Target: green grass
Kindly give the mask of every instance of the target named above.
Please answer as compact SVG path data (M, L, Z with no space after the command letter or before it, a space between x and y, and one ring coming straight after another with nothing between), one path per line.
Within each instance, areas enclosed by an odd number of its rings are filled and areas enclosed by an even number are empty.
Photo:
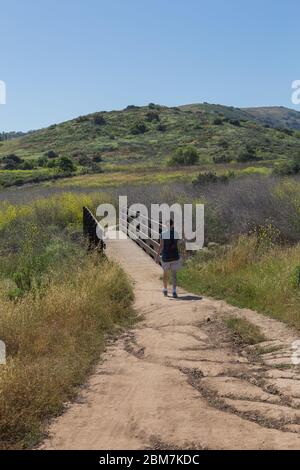
M239 340L243 343L249 345L254 345L265 341L265 338L258 327L247 320L246 319L234 317L233 316L228 318L224 318L224 322L228 329L230 329Z
M131 284L122 270L103 256L87 254L86 246L82 236L82 206L87 205L93 209L101 202L109 202L109 196L97 193L92 195L63 193L58 196L48 197L26 205L0 204L0 234L1 238L0 255L0 337L7 349L7 364L0 366L0 449L28 449L39 441L49 420L63 411L64 403L75 397L79 386L83 382L104 349L107 335L116 335L136 320L132 307L133 294Z
M126 166L128 171L135 172L137 168L163 165L163 172L165 163L178 147L190 145L199 151L201 165L213 164L213 158L224 154L234 162L247 146L253 146L267 168L274 161L292 157L300 153L299 131L292 131L290 135L272 128L268 128L252 120L252 117L237 109L207 105L198 105L192 110L184 107L180 108L157 107L155 111L159 116L160 121L165 127L165 132L158 131L158 121L147 121L149 107L101 113L105 120L105 125L98 125L94 123L95 114L87 115L82 122L76 119L43 129L16 139L0 142L0 158L10 154L15 154L23 158L36 160L52 149L61 156L71 157L78 166L78 172L87 170L80 166L74 154L81 153L89 157L96 153L102 156L104 169L109 171L114 167L121 172ZM20 173L17 178L7 175L0 175L0 185L20 184L22 178L27 182L35 182L25 173ZM133 135L131 131L136 122L145 121L147 130L144 134ZM46 169L37 169L32 171L41 179L51 179L54 175ZM242 119L239 126L233 125L229 119ZM257 167L256 163L249 162L248 166ZM216 124L216 118L222 124ZM261 168L260 172L267 172Z
M300 287L295 285L294 277L299 265L300 253L300 244L293 247L264 247L257 250L256 242L254 238L241 237L230 249L217 252L208 256L200 253L192 258L181 272L179 276L181 285L189 290L199 294L205 294L216 298L223 299L236 306L249 308L290 324L300 330Z

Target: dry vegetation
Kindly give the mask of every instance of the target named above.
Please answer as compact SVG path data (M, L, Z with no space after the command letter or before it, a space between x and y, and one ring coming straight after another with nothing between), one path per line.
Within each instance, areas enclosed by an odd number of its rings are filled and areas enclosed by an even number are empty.
M7 350L7 364L0 366L0 448L5 449L32 447L39 439L48 419L62 412L64 403L76 395L76 386L82 383L104 347L107 334L116 334L120 329L134 320L131 304L133 296L130 284L124 273L117 266L96 254L87 256L85 246L79 235L82 205L88 202L92 207L93 197L65 194L46 200L40 200L28 206L3 205L1 216L0 315L0 339L5 342ZM96 195L94 199L100 202L102 196Z

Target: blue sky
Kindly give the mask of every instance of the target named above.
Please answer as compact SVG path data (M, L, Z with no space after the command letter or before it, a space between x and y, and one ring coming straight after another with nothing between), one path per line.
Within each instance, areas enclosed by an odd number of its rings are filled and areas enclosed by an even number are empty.
M142 105L152 102L168 105L177 105L204 101L241 107L246 106L281 105L291 107L291 82L299 78L300 4L298 0L275 1L271 0L98 0L14 0L6 1L0 0L0 44L1 50L0 79L7 84L7 105L0 105L0 130L25 130L39 128L84 114L101 110L120 109L130 104Z

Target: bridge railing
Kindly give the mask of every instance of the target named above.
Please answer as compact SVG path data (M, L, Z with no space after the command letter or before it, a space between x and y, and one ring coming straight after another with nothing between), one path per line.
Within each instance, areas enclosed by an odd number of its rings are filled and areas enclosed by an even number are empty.
M101 234L101 230L97 230L99 224L97 220L92 213L87 207L83 207L83 233L84 237L88 242L88 246L89 250L100 249L98 250L103 251L106 247L103 239L98 235Z
M151 258L155 259L159 249L160 243L160 235L165 230L165 226L160 222L130 209L126 210L121 210L120 215L120 225L119 229L121 230L145 251ZM136 222L134 226L135 230L131 231L133 221Z

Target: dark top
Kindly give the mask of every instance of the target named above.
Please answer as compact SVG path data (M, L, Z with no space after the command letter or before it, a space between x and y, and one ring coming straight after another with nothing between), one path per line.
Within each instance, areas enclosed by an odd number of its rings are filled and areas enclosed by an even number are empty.
M163 232L160 237L163 241L162 260L164 262L178 261L180 258L178 247L178 237L177 232L176 234L173 228L169 231Z

